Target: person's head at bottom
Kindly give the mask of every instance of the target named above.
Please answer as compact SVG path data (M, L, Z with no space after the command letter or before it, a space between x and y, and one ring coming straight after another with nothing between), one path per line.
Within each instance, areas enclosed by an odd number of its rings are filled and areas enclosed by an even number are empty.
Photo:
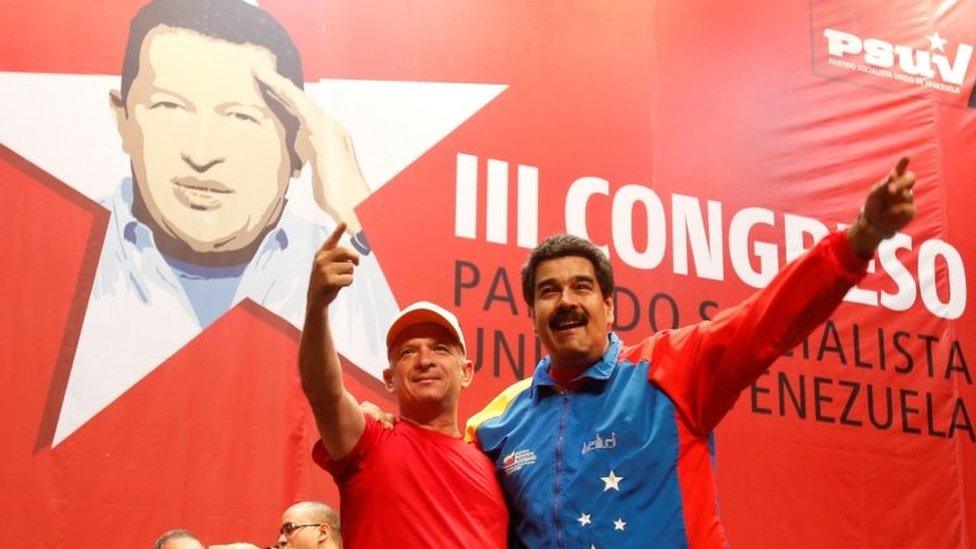
M292 549L337 549L342 547L339 517L338 513L326 504L312 501L306 501L294 504L285 510L282 516L277 547Z
M470 385L474 374L473 362L466 358L466 348L462 331L455 315L433 303L421 301L404 308L397 316L386 334L389 366L383 373L387 389L396 396L401 417L418 424L444 431L456 431L457 410L461 390Z
M192 532L182 529L175 529L165 533L157 539L153 547L155 549L206 549L202 543Z

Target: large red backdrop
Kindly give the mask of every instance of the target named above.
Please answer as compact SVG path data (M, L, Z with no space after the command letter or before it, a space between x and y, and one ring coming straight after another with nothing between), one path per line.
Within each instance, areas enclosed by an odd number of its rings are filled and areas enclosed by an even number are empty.
M499 84L506 88L382 186L357 210L397 303L431 298L458 311L479 371L463 398L462 419L518 378L531 375L539 350L519 289L518 270L532 244L550 233L572 231L607 247L617 273L617 329L627 342L661 329L698 320L747 296L788 259L826 231L853 219L865 192L903 153L912 156L919 216L881 250L872 274L827 323L747 390L717 432L717 474L722 515L734 543L742 547L972 547L976 542L976 320L968 309L976 247L976 108L969 106L975 75L976 5L970 2L867 1L503 2L405 1L387 2L275 0L259 2L287 28L301 50L308 83L324 79ZM147 547L163 530L187 526L212 543L241 539L270 543L281 510L296 499L318 498L338 504L335 487L308 459L315 429L297 380L297 328L251 300L240 303L63 440L51 439L92 287L109 212L61 180L11 138L0 147L0 226L9 238L0 259L0 408L4 422L0 443L0 531L5 539L52 547ZM142 2L104 0L96 3L36 2L9 4L0 20L0 72L118 75L129 21ZM359 365L346 362L348 386L361 398L392 406L380 383ZM44 111L43 102L17 108Z

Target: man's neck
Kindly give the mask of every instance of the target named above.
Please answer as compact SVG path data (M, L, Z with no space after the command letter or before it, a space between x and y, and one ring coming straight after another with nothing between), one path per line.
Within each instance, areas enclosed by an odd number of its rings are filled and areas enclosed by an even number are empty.
M605 344L599 356L572 356L558 357L550 354L550 362L549 377L559 385L564 387L571 381L580 375L590 367L600 362L603 358L610 346L610 334L607 334Z
M587 370L588 366L582 365L578 366L558 367L554 364L549 370L549 376L555 383L561 387L566 387L573 380L580 376L583 372Z
M405 420L422 428L456 438L461 434L458 428L457 419L457 410L456 407L452 410L425 410L421 409L413 410L406 410L401 407L401 419Z

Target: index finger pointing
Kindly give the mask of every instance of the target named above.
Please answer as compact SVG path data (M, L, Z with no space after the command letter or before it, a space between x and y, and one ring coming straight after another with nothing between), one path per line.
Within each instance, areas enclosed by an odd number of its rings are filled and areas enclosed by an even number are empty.
M884 181L883 186L889 195L893 196L900 191L900 186L893 185L891 184L902 179L909 163L909 157L906 155L901 157L895 166Z
M346 229L346 223L341 221L338 225L325 241L321 249L324 250L329 250L333 249L337 246L340 239L342 235Z
M895 176L899 177L903 176L909 164L910 158L907 156L902 156L894 168Z

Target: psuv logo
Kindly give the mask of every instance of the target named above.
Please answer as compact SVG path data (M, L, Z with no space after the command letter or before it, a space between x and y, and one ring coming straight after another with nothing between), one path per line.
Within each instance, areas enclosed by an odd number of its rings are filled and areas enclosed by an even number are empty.
M957 44L953 53L947 51L948 40L942 37L937 31L925 38L931 43L928 50L892 43L881 38L869 37L865 38L846 31L832 28L824 28L823 33L830 65L918 86L928 87L955 94L959 94L968 73L974 47L965 43Z

